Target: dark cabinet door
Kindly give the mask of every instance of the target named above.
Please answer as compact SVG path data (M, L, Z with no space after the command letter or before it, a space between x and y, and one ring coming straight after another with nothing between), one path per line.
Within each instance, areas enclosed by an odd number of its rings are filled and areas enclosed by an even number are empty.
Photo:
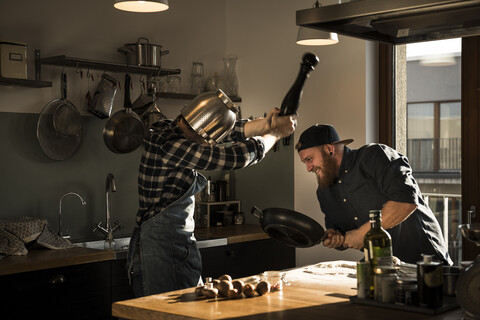
M289 247L273 239L267 239L265 240L253 241L228 245L226 252L226 265L230 275L235 278L258 274L268 270L280 270L295 267L295 248Z
M111 303L118 301L126 300L135 298L133 290L129 282L126 265L127 263L127 259L120 259L111 261Z
M108 262L101 262L16 274L1 277L1 294L2 314L6 315L5 319L34 319L38 318L47 319L107 319L110 314L110 275Z
M218 278L222 275L227 273L226 266L226 245L220 246L200 249L202 260L202 278L205 280L206 277Z
M202 257L202 278L208 277L217 278L224 274L229 274L234 278L238 278L262 273L268 270L280 270L295 267L295 248L289 247L279 242L272 239L265 239L267 240L252 241L209 248L204 248L200 250Z

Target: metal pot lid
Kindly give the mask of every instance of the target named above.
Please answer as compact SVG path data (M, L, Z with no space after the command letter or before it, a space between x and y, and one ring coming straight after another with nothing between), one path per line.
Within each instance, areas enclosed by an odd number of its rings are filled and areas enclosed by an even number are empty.
M80 114L76 108L67 101L62 99L58 99L52 101L45 106L39 116L37 124L37 137L41 147L45 154L50 158L54 160L65 160L72 156L78 148L83 134L83 126Z
M148 39L149 38L145 38L141 37L134 43L128 43L124 44L124 46L117 49L118 52L125 53L131 53L135 51L138 47L144 46L159 47L161 50L162 46L163 45L154 44L150 43Z

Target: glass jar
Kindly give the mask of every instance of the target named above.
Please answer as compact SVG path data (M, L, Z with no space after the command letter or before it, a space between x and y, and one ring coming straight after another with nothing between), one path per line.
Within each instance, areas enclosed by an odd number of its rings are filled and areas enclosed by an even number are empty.
M199 94L203 92L204 92L204 70L203 63L199 62L193 62L192 66L191 79L191 93L194 94Z
M168 92L173 93L180 93L181 89L181 76L171 75L167 77L168 88Z
M383 266L374 268L374 300L387 303L394 302L394 292L395 282L397 278L397 268L390 266Z
M283 289L283 284L285 280L285 274L284 272L276 271L265 271L262 275L262 280L265 281L269 282L271 285L271 291L282 291Z
M417 279L409 277L397 277L395 284L395 304L404 305L415 305L418 303L417 294Z
M236 64L238 57L235 55L228 55L227 57L223 58L226 81L226 87L225 92L228 96L233 97L237 96L238 94L238 82L236 72Z

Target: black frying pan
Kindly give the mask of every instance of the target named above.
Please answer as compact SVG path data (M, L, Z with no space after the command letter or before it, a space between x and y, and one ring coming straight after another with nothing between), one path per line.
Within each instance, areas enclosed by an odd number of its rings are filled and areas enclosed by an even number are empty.
M270 208L261 210L255 206L250 210L259 220L262 228L270 237L280 241L287 245L294 247L303 248L315 246L323 241L325 236L325 231L321 225L311 218L298 212L292 210L280 208Z
M115 113L108 121L103 131L104 142L110 150L116 153L128 153L133 151L141 145L144 135L144 127L143 122L137 114L131 110L130 89L130 76L126 73L125 82L125 86L124 109Z

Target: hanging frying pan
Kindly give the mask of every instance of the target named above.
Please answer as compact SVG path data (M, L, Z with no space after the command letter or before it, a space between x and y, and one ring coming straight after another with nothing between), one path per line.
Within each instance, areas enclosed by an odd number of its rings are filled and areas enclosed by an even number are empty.
M125 82L124 110L119 111L112 115L107 122L103 132L104 141L106 145L112 152L119 153L128 153L133 151L141 145L144 135L144 126L140 117L131 109L130 90L130 76L126 73Z
M83 127L81 115L74 105L67 99L67 79L66 74L62 71L61 80L61 98L50 101L43 109L39 117L37 124L37 135L41 148L48 157L54 160L64 160L72 156L78 148L83 134Z
M270 237L280 241L289 246L301 248L311 247L320 243L325 239L326 235L323 227L311 218L298 212L292 210L280 208L270 208L261 210L255 206L250 210L259 220L262 228Z

